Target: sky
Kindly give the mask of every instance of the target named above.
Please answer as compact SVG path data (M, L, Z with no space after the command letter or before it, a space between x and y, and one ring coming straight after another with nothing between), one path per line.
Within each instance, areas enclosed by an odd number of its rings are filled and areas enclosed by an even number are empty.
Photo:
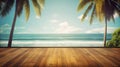
M25 12L23 11L21 16L19 17L17 17L15 29L14 34L73 34L88 33L86 34L95 33L104 33L104 20L103 22L99 22L96 17L95 20L94 18L93 24L90 25L89 21L89 17L88 15L82 23L80 20L85 10L84 8L81 12L77 12L77 7L79 3L79 0L45 0L45 4L43 9L42 11L42 15L40 17L36 16L35 11L34 11L32 3L30 1L30 7L31 13L28 21L25 20ZM15 11L15 5L14 5L10 12L7 16L3 17L0 16L0 34L9 34L10 32ZM108 24L108 33L113 33L114 30L118 28L120 28L120 19L117 14L114 15L116 23L113 23L113 21L109 21Z

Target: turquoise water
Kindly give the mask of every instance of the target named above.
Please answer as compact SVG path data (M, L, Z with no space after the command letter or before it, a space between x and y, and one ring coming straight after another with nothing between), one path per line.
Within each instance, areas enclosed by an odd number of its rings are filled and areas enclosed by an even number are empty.
M13 36L13 40L103 40L103 34L16 34ZM8 34L0 34L0 40L8 40L9 36ZM110 40L111 38L111 34L108 34L107 36L107 40Z
M87 47L85 46L90 47L102 47L103 45L103 36L105 35L101 34L15 34L13 37L13 41L12 46L15 47L65 47L63 46L72 47L70 46L74 47L78 47L76 46L81 47ZM6 47L8 42L9 36L8 34L0 34L0 47ZM110 40L111 38L111 34L108 34L107 36L107 40Z

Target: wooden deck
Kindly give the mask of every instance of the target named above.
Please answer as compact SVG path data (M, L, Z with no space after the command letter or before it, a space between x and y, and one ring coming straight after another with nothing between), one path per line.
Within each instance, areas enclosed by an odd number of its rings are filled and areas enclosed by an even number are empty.
M92 67L97 66L105 66L109 67L114 66L118 66L120 67L120 48L0 48L0 67L3 66L3 67L7 67L14 66L14 67L21 66L28 66L32 67L30 66L39 67L37 66L44 67L71 67L88 66Z

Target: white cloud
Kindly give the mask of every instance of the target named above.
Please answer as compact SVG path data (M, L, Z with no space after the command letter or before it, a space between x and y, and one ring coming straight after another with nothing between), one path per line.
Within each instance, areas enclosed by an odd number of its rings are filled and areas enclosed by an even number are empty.
M50 20L50 22L55 23L59 22L58 21L57 19L52 19L54 20Z
M25 27L15 27L15 30L21 29L25 29Z
M0 29L0 33L8 33L11 28L9 24L3 24L5 25L1 25Z
M89 30L84 33L104 33L104 27L102 28L97 28L90 30ZM113 33L116 28L114 27L108 27L107 29L107 33Z
M36 16L36 19L40 19L40 16Z
M52 17L57 18L58 16L58 14L56 13L52 15L54 16Z
M77 16L79 17L77 18L81 20L83 16L84 15L80 15L81 16ZM88 20L89 19L88 15L86 18L85 16L85 20Z
M114 15L115 19L116 18L119 16L116 12Z
M7 24L4 24L3 27L9 27L11 25Z
M49 21L51 22L54 23L61 22L58 20L58 16L60 16L56 13L54 13L51 18L53 18Z
M64 27L69 27L69 23L66 21L63 22L58 25Z
M10 29L11 28L9 24L5 24L1 26L0 29Z
M0 33L5 33L6 34L10 32L11 26L9 24L5 24L1 26L0 29ZM26 28L24 27L17 27L16 25L15 30L16 31L21 31L22 30Z
M73 33L80 30L79 28L72 26L66 21L65 21L61 23L60 22L57 29L56 27L55 33L63 33L64 34L69 33Z
M32 34L29 32L28 32L18 31L20 32L15 32L15 34L30 34L28 33Z
M79 17L77 18L81 20L83 15L79 15L81 16L77 16Z

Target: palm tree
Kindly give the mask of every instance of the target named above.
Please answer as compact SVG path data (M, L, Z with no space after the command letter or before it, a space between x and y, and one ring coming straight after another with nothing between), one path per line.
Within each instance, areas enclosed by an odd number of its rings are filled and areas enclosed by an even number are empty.
M1 14L0 12L1 16L5 17L3 16L5 16L9 13L15 1L15 13L13 21L12 26L10 33L8 45L8 47L11 47L12 43L12 41L14 30L15 25L17 16L20 16L22 13L23 8L25 8L26 18L26 20L28 20L30 13L30 7L29 0L0 0L0 4L5 3L2 5L0 5L0 10ZM36 14L40 16L41 14L41 10L43 6L45 1L43 0L32 0L32 1Z
M81 19L82 22L86 17L89 12L91 12L90 18L89 22L90 20L90 24L92 24L93 20L93 18L98 17L99 19L99 21L101 21L105 20L105 24L104 39L104 48L106 44L107 27L107 21L110 21L111 18L114 22L114 14L117 13L120 17L120 0L80 0L80 2L77 9L78 12L82 10L84 7L88 5L87 9L86 10Z

